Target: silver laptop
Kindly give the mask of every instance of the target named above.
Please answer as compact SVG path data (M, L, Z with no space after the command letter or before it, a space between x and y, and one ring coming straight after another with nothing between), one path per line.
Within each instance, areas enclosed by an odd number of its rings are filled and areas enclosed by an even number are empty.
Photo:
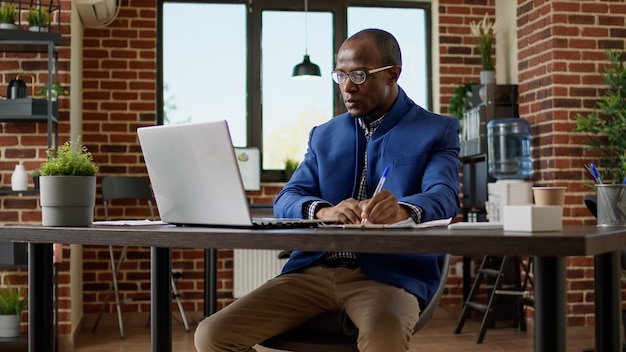
M312 227L317 225L318 221L297 219L252 219L228 126L225 120L220 121L144 127L138 128L137 132L161 219L171 224L193 226L241 227L252 228Z

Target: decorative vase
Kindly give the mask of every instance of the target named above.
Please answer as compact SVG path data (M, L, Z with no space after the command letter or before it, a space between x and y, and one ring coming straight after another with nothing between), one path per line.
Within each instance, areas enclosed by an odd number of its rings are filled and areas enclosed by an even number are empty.
M51 226L88 227L92 225L96 194L96 176L40 176L40 203L42 211L42 226Z
M27 190L28 186L28 176L24 167L22 164L17 164L12 174L11 179L11 185L13 191L23 191Z
M492 71L481 71L480 74L480 82L482 85L495 83L495 71L491 70Z
M9 315L0 315L0 338L16 337L20 335L20 326L21 320L19 316L14 314Z

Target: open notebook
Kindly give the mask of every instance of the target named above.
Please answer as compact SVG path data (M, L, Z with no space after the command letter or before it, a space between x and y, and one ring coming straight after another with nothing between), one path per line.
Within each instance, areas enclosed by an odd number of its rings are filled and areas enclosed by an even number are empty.
M319 222L315 220L289 219L252 219L226 120L221 121L144 127L137 130L140 143L161 219L170 224L196 226L260 228L311 227L316 226Z

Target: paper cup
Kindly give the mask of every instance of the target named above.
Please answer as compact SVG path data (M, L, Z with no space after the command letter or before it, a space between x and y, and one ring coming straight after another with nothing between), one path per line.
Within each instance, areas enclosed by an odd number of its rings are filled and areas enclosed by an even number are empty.
M563 206L564 202L566 187L532 187L535 205L548 206Z

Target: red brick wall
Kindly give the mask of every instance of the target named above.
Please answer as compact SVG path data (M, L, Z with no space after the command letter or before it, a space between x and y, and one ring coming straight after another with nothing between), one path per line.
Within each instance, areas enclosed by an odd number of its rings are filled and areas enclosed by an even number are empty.
M582 135L572 133L575 113L589 111L602 92L601 80L597 74L604 62L603 47L624 47L626 5L620 1L526 1L518 0L518 27L520 115L531 122L533 136L534 180L538 183L556 183L569 186L564 220L569 224L594 223L582 204L582 199L588 191L580 166L590 158L582 150ZM130 0L125 2L117 19L109 27L84 30L83 141L93 153L100 167L99 177L114 174L146 175L135 132L137 127L155 124L156 56L156 0ZM446 113L452 91L457 85L478 79L480 60L469 32L469 22L480 20L485 12L494 15L495 0L439 0L439 8L439 57L442 113ZM29 171L35 169L45 157L46 124L16 124L2 123L0 128L0 181L4 189L10 184L10 175L16 162L23 161ZM591 258L568 258L568 301L569 325L593 324L593 270ZM85 245L84 252L84 312L97 312L110 281L107 247ZM183 268L183 279L176 284L185 297L186 311L202 312L203 250L174 250L173 268ZM3 195L0 199L0 220L1 224L38 223L40 219L37 195ZM130 248L122 280L126 295L147 295L149 283L149 256L147 248ZM16 73L35 72L40 83L45 79L45 58L35 55L0 54L0 87L6 87ZM219 307L227 304L232 298L232 250L219 251ZM69 276L68 272L69 246L64 246L64 263L60 268L61 302L61 334L69 334ZM63 45L59 47L61 82L69 85L69 0L63 0ZM461 276L453 268L442 304L461 305ZM60 140L65 141L69 135L69 98L61 97ZM114 204L112 215L119 218L145 216L132 204ZM280 187L269 186L261 193L250 193L249 197L253 203L267 204ZM0 272L19 282L26 282L24 272ZM126 311L147 311L147 304L124 305ZM97 205L95 218L103 219L102 207Z
M596 224L583 203L584 196L590 193L589 180L585 178L582 168L582 164L593 160L593 156L585 151L582 134L571 132L575 125L575 114L590 112L603 93L604 85L599 73L603 71L606 60L604 48L626 48L626 33L625 24L626 4L621 1L518 1L519 113L531 123L533 167L535 171L532 179L538 184L551 184L568 187L564 215L566 224ZM581 325L593 324L593 260L589 258L568 258L567 302L568 324Z

